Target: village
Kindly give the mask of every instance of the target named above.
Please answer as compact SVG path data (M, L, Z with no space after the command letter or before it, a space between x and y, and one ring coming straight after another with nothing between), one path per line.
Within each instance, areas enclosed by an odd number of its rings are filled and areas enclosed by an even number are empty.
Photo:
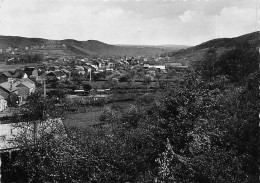
M188 69L188 66L183 65L180 63L166 62L167 58L161 58L161 57L149 59L144 57L128 58L126 57L121 59L101 58L80 58L59 58L55 60L51 59L44 60L41 64L33 65L34 66L27 65L13 70L0 72L0 114L2 117L11 114L9 110L24 105L28 96L35 92L41 92L44 97L52 93L51 91L60 90L71 100L72 99L82 98L82 96L88 96L87 99L93 101L102 98L108 99L107 98L113 89L128 89L127 92L131 89L141 89L146 88L155 89L159 89L168 83L174 82L179 79L181 74ZM7 59L6 63L10 62Z
M57 124L61 129L75 127L83 129L94 129L99 128L104 124L99 120L107 106L119 106L123 108L129 108L133 102L138 101L140 97L158 94L169 88L174 87L182 80L183 76L189 69L189 67L176 62L165 62L166 58L158 57L154 58L150 57L125 57L123 58L61 58L46 58L37 63L20 64L12 61L20 59L15 58L6 60L1 64L12 67L8 70L4 69L0 70L0 122L1 126L0 141L0 148L1 152L0 163L1 169L6 169L7 162L12 160L17 150L16 145L10 143L17 134L21 133L25 126L29 129L37 128L38 133L33 130L28 135L30 136L36 133L38 135L30 137L35 141L40 132L44 134L50 132L45 128L57 128ZM54 111L62 111L62 118L53 118L38 124L30 123L26 124L27 120L24 116L24 109L28 110L27 105L30 101L30 97L34 96L35 94L44 100L49 101L54 105ZM17 121L13 121L17 115L22 117ZM3 174L4 180L9 175Z

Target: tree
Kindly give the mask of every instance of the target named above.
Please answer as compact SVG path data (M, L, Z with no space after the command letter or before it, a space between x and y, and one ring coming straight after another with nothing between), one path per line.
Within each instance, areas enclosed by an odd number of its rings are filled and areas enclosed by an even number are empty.
M156 70L155 79L157 79L158 86L160 86L160 80L162 77L161 71L160 73L158 70Z
M87 83L83 85L84 92L85 91L90 91L92 88L93 87L89 84Z
M27 103L23 105L22 109L20 111L21 115L20 116L20 121L34 121L41 120L39 121L45 120L51 117L54 118L60 117L65 115L67 111L62 108L58 108L55 104L56 99L52 98L48 98L42 97L40 93L33 93L32 95L28 96L27 101Z
M127 82L131 81L131 75L130 74L126 74L124 75L119 78L119 82Z
M149 95L139 99L138 105L131 105L127 108L115 106L105 108L100 120L102 125L97 129L67 129L67 135L57 138L55 129L40 136L37 142L37 146L28 146L29 151L24 151L19 158L18 164L25 168L31 181L40 182L162 182L257 182L255 178L258 162L259 153L255 150L260 145L257 139L255 125L258 121L257 111L259 111L259 102L255 97L259 90L254 90L259 84L255 76L249 78L247 87L241 87L230 84L226 87L222 87L223 80L213 80L209 82L191 72L182 82L179 90L168 90L159 97L153 97ZM28 101L30 101L26 107L32 116L43 113L30 120L45 119L53 115L52 101L46 101L36 96ZM27 141L22 138L18 138L23 143Z
M143 85L147 85L148 86L151 82L152 81L150 76L145 76L145 78L143 80Z
M217 63L216 62L216 67L218 67L218 75L225 75L229 76L232 82L236 82L244 80L244 79L252 73L255 72L258 67L257 61L258 53L254 47L252 47L248 44L243 44L245 45L238 45L236 48L229 51L220 56L220 57Z
M175 76L177 73L175 69L172 69L168 71L167 74L166 78L168 79L172 79L174 75Z
M216 75L216 71L215 64L217 60L217 54L215 49L211 48L206 52L204 59L202 63L202 74L203 78L207 80L212 81L213 77Z
M17 107L19 103L20 100L18 95L15 93L10 93L9 98L8 96L7 102L8 106L13 107Z
M60 89L56 89L58 90L52 90L47 93L47 94L49 97L50 98L54 100L61 101L64 99L66 94L64 90Z

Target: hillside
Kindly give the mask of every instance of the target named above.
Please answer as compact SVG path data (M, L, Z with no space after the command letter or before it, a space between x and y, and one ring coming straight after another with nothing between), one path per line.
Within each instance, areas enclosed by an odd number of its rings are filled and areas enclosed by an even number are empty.
M99 56L116 56L114 57L123 56L153 56L162 54L170 51L174 51L187 47L185 46L173 45L165 47L161 46L140 46L118 45L112 45L101 42L96 40L80 41L75 40L71 39L59 40L51 40L39 38L30 38L10 36L0 36L0 49L4 50L10 47L17 52L22 53L26 52L27 53L38 53L42 54L46 56L82 56L86 57Z
M206 53L209 48L213 48L216 49L218 55L220 55L229 50L230 50L235 47L242 44L248 44L253 48L255 48L260 45L260 37L259 32L254 32L252 33L246 34L238 37L230 38L224 38L214 39L189 48L167 53L167 54L162 56L169 56L171 61L178 62L179 62L185 65L192 65L197 63L195 62L200 62L203 58L205 53Z

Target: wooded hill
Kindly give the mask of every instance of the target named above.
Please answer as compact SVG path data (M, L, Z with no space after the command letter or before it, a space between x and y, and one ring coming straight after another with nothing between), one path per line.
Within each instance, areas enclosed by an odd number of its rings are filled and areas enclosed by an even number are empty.
M171 51L175 51L187 47L187 46L176 45L164 46L163 45L159 46L147 46L143 45L139 46L135 45L113 45L104 43L96 40L80 41L75 40L71 39L59 40L51 40L39 38L29 38L13 36L0 36L0 49L6 49L9 47L13 48L17 48L21 51L27 51L31 53L37 53L50 56L111 56L109 57L116 56L114 57L120 56L122 57L126 55L127 57L134 56L153 56L162 54ZM28 49L26 50L26 46Z
M170 56L172 61L179 62L185 65L194 65L198 64L196 63L202 61L206 53L209 49L213 49L216 50L218 56L219 56L226 52L231 50L240 45L244 45L246 44L252 48L252 49L256 49L258 45L259 47L260 41L260 36L259 32L255 32L251 33L232 38L224 38L214 39L200 44L196 46L172 52L166 53L168 54L164 54L161 56Z

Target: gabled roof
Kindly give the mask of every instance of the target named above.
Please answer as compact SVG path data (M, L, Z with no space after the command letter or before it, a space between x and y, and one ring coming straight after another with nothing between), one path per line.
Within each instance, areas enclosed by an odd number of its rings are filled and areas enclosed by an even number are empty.
M26 67L24 70L24 72L28 75L32 75L32 73L35 69L35 67Z
M90 68L89 67L95 70L98 70L98 67L96 65L90 64L86 64L86 65L82 67L86 68Z
M58 77L62 76L66 76L66 74L62 71L58 70L60 71L54 71L54 74Z
M61 71L67 74L70 74L71 72L65 69L61 69Z
M6 72L2 72L1 74L7 76L9 78L13 77L12 76L9 72L5 71Z
M32 79L26 78L21 79L19 80L23 82L28 82L32 84L35 84L34 81L30 80Z
M22 87L26 87L30 89L30 88L34 88L34 85L28 82L22 82L16 85L17 88Z
M35 86L34 82L27 78L23 78L25 79L16 80L14 84L12 85L15 85L17 87L21 87L34 88Z
M18 83L20 84L16 85L16 87L25 87L30 88L28 87L22 83Z
M8 92L13 92L17 90L16 85L13 84L9 82L3 82L5 83L1 83L0 86L1 88Z
M57 75L53 72L50 72L45 75L47 76L55 76Z
M58 70L60 71L52 71L46 74L46 76L54 76L59 77L66 76L66 74L62 71Z
M84 71L84 67L82 66L76 66L75 69L79 71Z
M26 73L22 71L18 71L12 75L14 76L12 77L17 78L22 78Z

